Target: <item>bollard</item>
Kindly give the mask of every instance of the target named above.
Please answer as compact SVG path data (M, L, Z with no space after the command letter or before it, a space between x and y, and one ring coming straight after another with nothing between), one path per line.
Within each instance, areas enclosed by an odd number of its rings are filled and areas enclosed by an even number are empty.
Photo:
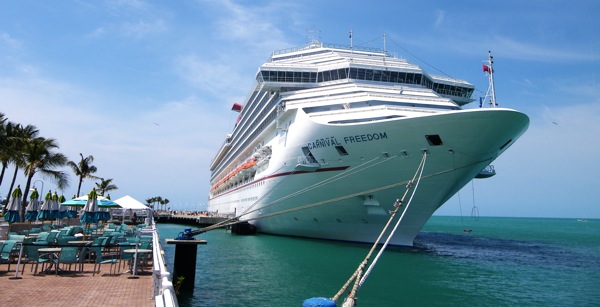
M193 240L167 239L166 244L175 244L175 251L173 273L173 277L172 281L175 287L179 289L179 291L189 293L193 292L195 281L197 250L197 246L200 244L207 244L206 240ZM180 277L183 277L182 283L178 285L178 281Z

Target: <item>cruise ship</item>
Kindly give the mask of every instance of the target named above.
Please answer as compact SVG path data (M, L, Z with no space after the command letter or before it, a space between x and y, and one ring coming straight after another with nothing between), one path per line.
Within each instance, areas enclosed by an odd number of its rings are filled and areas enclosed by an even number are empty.
M210 212L248 223L261 233L357 242L375 242L402 197L414 182L416 171L421 168L417 186L412 186L409 203L405 202L401 219L389 243L395 245L412 245L415 237L434 212L474 177L491 177L490 164L516 141L527 129L530 119L524 114L511 109L496 107L495 98L490 98L491 107L463 109L463 105L473 102L474 86L466 81L427 73L420 67L380 49L333 45L314 40L305 46L273 52L269 59L258 68L254 87L243 104L235 103L231 109L240 113L233 129L228 134L210 165L211 179L208 206ZM493 75L491 56L483 67L486 74Z

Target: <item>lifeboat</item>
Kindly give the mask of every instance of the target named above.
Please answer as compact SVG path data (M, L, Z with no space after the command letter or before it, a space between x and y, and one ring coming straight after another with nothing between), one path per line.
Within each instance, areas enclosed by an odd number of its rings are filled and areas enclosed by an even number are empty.
M235 181L240 179L251 172L256 166L256 158L252 158L247 161L235 169L222 179L216 184L211 187L211 191L217 189L220 185L233 179L232 181Z

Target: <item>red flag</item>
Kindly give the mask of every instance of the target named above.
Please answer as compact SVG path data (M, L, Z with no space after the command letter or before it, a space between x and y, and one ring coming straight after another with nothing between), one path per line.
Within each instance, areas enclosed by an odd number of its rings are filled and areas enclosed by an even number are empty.
M486 72L491 73L491 68L488 66L484 64L483 65L483 71Z
M243 106L242 105L238 103L234 103L231 110L238 112L240 112L243 108Z

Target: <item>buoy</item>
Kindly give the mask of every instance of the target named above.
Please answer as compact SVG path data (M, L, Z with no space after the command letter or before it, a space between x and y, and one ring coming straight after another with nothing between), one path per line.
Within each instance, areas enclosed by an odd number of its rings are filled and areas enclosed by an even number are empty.
M335 302L328 298L320 297L316 298L312 298L306 299L303 303L302 307L335 307L337 306Z

